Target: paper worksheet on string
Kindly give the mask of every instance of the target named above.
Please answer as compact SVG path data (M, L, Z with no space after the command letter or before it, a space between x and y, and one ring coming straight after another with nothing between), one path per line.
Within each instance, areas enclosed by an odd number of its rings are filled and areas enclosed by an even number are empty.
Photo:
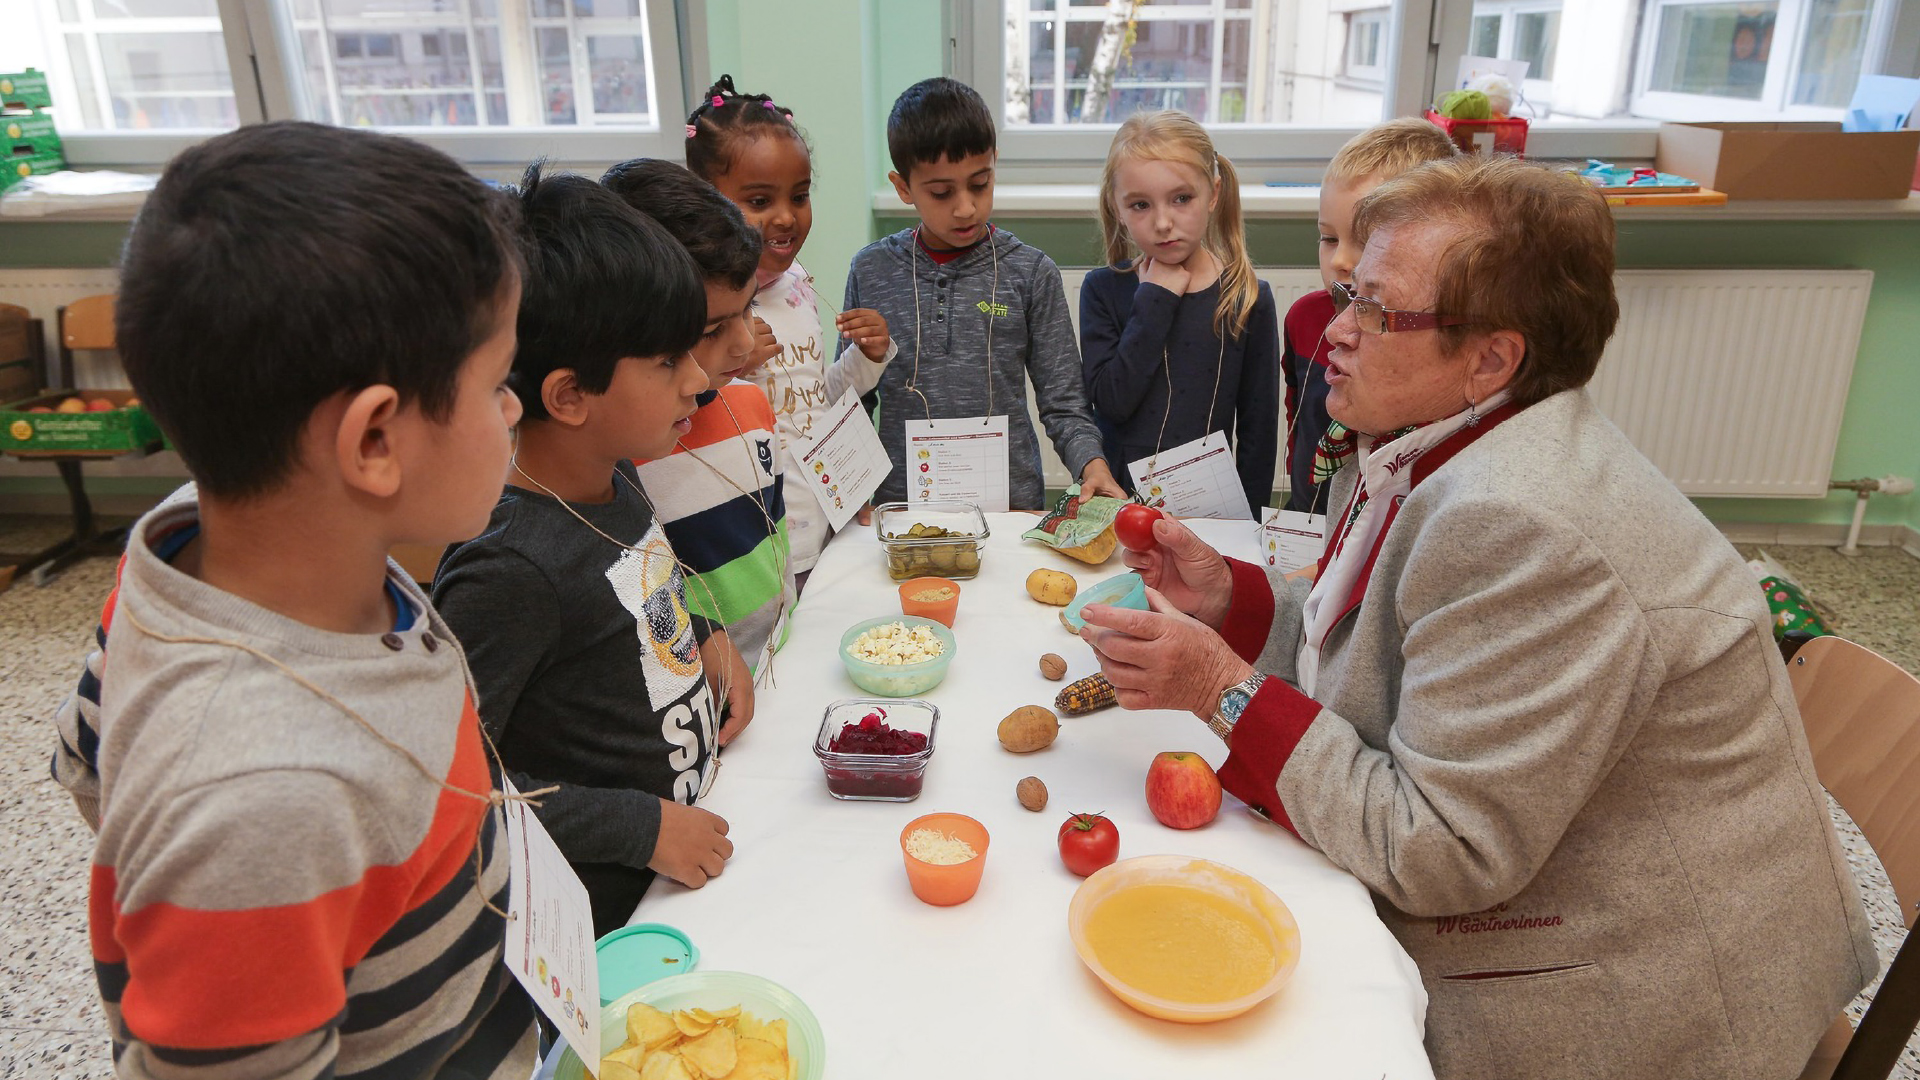
M906 485L908 502L957 501L974 503L984 512L1006 512L1010 508L1008 416L994 416L905 422Z
M1234 520L1253 519L1237 469L1233 451L1224 433L1216 430L1206 436L1129 463L1137 491L1145 503L1165 510L1177 516Z

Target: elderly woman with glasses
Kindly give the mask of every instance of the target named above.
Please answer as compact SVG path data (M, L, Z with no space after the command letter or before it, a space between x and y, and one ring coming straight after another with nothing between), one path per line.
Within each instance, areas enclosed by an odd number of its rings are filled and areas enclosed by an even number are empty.
M1379 188L1355 212L1364 252L1329 331L1328 409L1351 439L1328 438L1321 454L1338 462L1318 580L1290 582L1218 555L1177 521L1155 523L1155 549L1127 557L1150 585L1151 612L1090 607L1085 632L1126 707L1191 710L1226 742L1225 788L1366 883L1382 918L1420 968L1430 1001L1426 1044L1444 1078L1796 1077L1825 1029L1878 968L1862 905L1832 828L1760 591L1732 547L1597 409L1585 389L1616 322L1612 218L1601 197L1579 181L1507 158L1431 163Z

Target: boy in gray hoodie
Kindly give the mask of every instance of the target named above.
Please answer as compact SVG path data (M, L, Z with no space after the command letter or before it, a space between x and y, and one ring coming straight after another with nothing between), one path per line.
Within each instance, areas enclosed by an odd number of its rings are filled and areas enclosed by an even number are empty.
M921 224L876 241L855 255L848 276L844 309L871 308L885 316L900 350L878 383L878 429L894 468L873 497L876 502L905 501L910 495L906 455L906 423L913 421L1005 416L1008 442L1008 506L982 508L1040 510L1046 502L1038 440L1026 404L1026 381L1033 380L1040 418L1060 457L1082 486L1081 495L1126 496L1110 470L1085 394L1077 345L1058 268L1047 255L990 224L997 141L991 117L976 91L950 78L932 78L913 85L897 99L887 120L892 181L902 201L916 209Z

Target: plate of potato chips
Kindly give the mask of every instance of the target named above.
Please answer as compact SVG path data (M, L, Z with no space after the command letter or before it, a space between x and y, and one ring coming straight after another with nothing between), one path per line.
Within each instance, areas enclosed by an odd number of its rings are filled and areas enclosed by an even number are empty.
M756 975L722 971L696 971L651 982L605 1006L601 1020L602 1054L597 1080L819 1080L824 1071L825 1048L822 1031L808 1007L784 987ZM586 1080L587 1072L569 1048L559 1060L554 1080Z

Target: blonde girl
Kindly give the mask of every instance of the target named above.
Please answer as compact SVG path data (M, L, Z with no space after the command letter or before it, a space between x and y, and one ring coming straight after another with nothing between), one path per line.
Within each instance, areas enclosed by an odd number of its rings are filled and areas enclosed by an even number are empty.
M1236 174L1230 162L1216 151L1203 126L1177 110L1134 114L1117 131L1103 171L1099 212L1107 266L1090 272L1082 288L1080 330L1085 381L1114 471L1131 488L1141 481L1127 465L1152 462L1161 452L1218 432L1233 446L1236 469L1249 514L1258 517L1271 500L1279 422L1279 338L1275 303L1269 287L1256 277L1245 243Z

